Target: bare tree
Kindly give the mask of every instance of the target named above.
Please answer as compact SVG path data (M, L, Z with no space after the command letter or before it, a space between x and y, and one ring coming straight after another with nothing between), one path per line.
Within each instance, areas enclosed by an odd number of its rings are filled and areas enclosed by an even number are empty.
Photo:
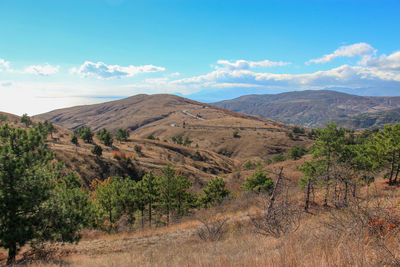
M274 174L278 176L270 196L265 194L261 196L261 203L264 210L259 214L250 216L251 221L255 227L256 233L277 238L288 233L296 231L299 227L301 216L301 212L295 203L289 199L289 195L288 190L289 190L288 179L283 174L283 166Z

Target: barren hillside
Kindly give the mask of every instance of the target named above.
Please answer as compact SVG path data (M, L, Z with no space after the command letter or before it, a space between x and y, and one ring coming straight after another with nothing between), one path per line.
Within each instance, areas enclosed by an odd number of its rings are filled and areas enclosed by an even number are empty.
M273 95L246 95L235 99L218 102L212 105L238 112L269 117L287 122L313 127L320 127L329 122L341 120L350 117L358 115L362 113L383 111L398 107L400 106L400 97L371 97L359 96L327 90L310 90L306 91L299 91L284 93Z

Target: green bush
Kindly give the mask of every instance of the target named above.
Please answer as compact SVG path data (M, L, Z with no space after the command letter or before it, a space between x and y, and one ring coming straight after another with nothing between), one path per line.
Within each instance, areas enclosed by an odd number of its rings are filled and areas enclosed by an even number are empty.
M291 148L288 154L289 158L296 160L300 158L306 154L308 150L303 147L298 147L296 146Z
M269 193L272 189L274 185L273 186L273 182L271 178L267 176L267 173L260 168L255 171L253 176L246 179L246 181L241 185L242 190L249 192L265 193Z
M276 155L272 158L273 162L281 162L286 160L286 155L284 154L278 154Z

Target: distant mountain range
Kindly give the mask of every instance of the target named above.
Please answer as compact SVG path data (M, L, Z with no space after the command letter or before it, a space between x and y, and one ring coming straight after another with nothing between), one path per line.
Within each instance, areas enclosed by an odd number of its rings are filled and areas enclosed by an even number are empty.
M229 100L212 103L212 105L238 112L268 117L290 123L311 127L321 127L330 122L335 121L342 125L355 129L381 127L386 123L393 123L400 122L400 97L381 97L359 96L328 90L307 90L276 94L256 95L248 95Z

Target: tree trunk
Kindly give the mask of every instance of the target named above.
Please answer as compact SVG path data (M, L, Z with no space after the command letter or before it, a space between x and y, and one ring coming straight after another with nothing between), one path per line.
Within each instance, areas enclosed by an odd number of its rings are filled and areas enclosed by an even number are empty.
M142 220L141 218L142 222L142 230L144 227L144 208L142 208L141 210L141 214Z
M400 170L400 163L398 163L396 172L395 177L393 183L394 184L398 183L397 182L398 177Z
M325 189L326 191L324 199L324 207L328 207L328 201L329 189L330 173L330 166L331 162L330 157L330 153L329 151L328 158L327 166L326 173L327 173L326 176L326 187Z
M389 180L389 184L391 185L393 184L392 180L394 172L395 164L395 153L394 151L392 155L391 170Z
M267 210L267 215L269 215L273 207L273 205L275 201L275 196L276 198L278 188L283 177L282 173L283 171L283 166L282 168L281 166L280 171L278 175L278 178L273 189L270 199L269 204Z
M169 225L170 217L169 206L167 209L167 215L166 213L167 217L167 225Z
M149 225L150 229L152 225L152 204L150 201L148 208Z
M344 200L345 205L349 204L348 203L347 194L348 196L348 183L346 180L345 185Z
M14 243L10 245L8 252L8 257L6 265L12 265L16 262L15 261L17 250L16 243Z
M306 198L305 203L305 212L308 212L309 207L309 203L311 190L311 179L308 179L307 184Z

